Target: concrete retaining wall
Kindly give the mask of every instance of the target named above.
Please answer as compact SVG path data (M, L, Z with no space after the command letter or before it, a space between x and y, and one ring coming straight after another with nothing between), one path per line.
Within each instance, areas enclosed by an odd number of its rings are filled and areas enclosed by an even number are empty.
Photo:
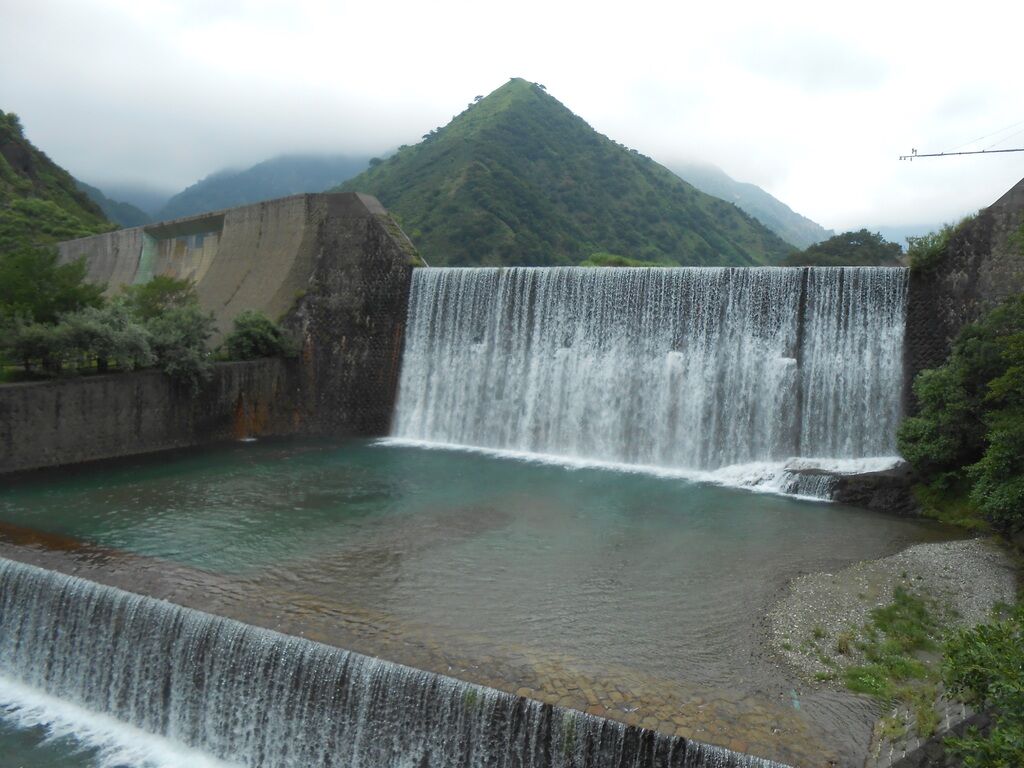
M305 430L309 415L303 406L302 378L296 361L272 359L216 365L213 379L196 395L156 370L0 386L0 473L112 458L252 436L294 434Z

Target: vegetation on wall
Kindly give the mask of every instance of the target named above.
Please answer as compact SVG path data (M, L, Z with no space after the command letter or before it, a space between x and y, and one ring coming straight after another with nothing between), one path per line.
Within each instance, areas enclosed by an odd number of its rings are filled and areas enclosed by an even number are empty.
M978 512L996 529L1010 534L1024 528L1024 295L1018 295L984 315L979 321L965 327L955 341L948 361L939 368L920 372L913 385L919 408L918 414L905 420L898 431L900 453L912 464L926 485L945 494L965 493Z
M951 239L973 221L975 216L966 217L956 224L947 224L937 231L918 237L908 237L908 250L907 254L911 270L917 273L927 273L936 268L942 261L949 247Z
M294 348L282 329L262 313L254 310L244 310L233 320L233 329L224 342L224 349L229 359L238 360L249 360L267 357L290 356L294 354Z
M903 252L899 244L886 241L880 234L863 230L844 232L807 248L803 251L791 254L782 263L788 266L900 266Z
M428 133L418 145L404 147L341 186L340 190L373 193L397 218L430 265L576 265L596 252L610 252L641 261L686 265L748 265L777 263L793 248L734 205L701 192L658 163L601 135L537 85L515 78L491 94L475 102L444 127Z

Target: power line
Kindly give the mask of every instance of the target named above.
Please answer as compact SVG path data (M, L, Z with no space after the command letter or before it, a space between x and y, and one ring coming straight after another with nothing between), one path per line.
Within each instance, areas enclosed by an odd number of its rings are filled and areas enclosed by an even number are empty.
M946 154L950 154L955 151L970 144L986 139L1022 125L1024 125L1024 121L1020 121L993 132L976 138L947 151ZM1000 143L998 141L994 143Z
M944 157L962 155L991 154L1001 153L1020 152L1024 151L1024 147L1020 148L1004 149L994 150L990 149L974 151L954 152L926 153L918 153L916 149L912 149L911 154L898 156L900 160L912 160L916 158L931 157Z
M1015 132L996 141L992 144L985 148L986 150L1015 137L1020 134L1024 133L1024 129Z

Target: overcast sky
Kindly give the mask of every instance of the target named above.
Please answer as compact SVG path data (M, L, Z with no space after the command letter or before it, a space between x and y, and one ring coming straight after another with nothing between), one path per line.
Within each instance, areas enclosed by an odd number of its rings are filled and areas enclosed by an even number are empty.
M94 183L141 182L175 191L225 166L245 167L278 154L293 152L381 153L444 124L475 96L489 93L514 75L535 81L601 132L668 165L682 158L713 162L738 179L756 184L830 229L949 221L988 204L1024 176L1024 153L898 162L902 153L1024 146L1024 67L1021 60L1023 2L805 2L519 2L254 0L0 0L0 109L19 113L30 139L80 179Z

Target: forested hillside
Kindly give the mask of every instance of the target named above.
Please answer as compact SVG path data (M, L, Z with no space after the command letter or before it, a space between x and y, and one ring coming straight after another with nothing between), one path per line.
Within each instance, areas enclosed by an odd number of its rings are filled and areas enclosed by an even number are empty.
M372 193L397 216L423 256L433 265L531 265L576 264L602 251L644 261L692 265L749 265L778 263L793 247L734 205L701 192L656 162L599 134L538 85L515 78L485 98L480 98L444 127L430 132L418 145L402 147L397 153L343 184L339 190Z

